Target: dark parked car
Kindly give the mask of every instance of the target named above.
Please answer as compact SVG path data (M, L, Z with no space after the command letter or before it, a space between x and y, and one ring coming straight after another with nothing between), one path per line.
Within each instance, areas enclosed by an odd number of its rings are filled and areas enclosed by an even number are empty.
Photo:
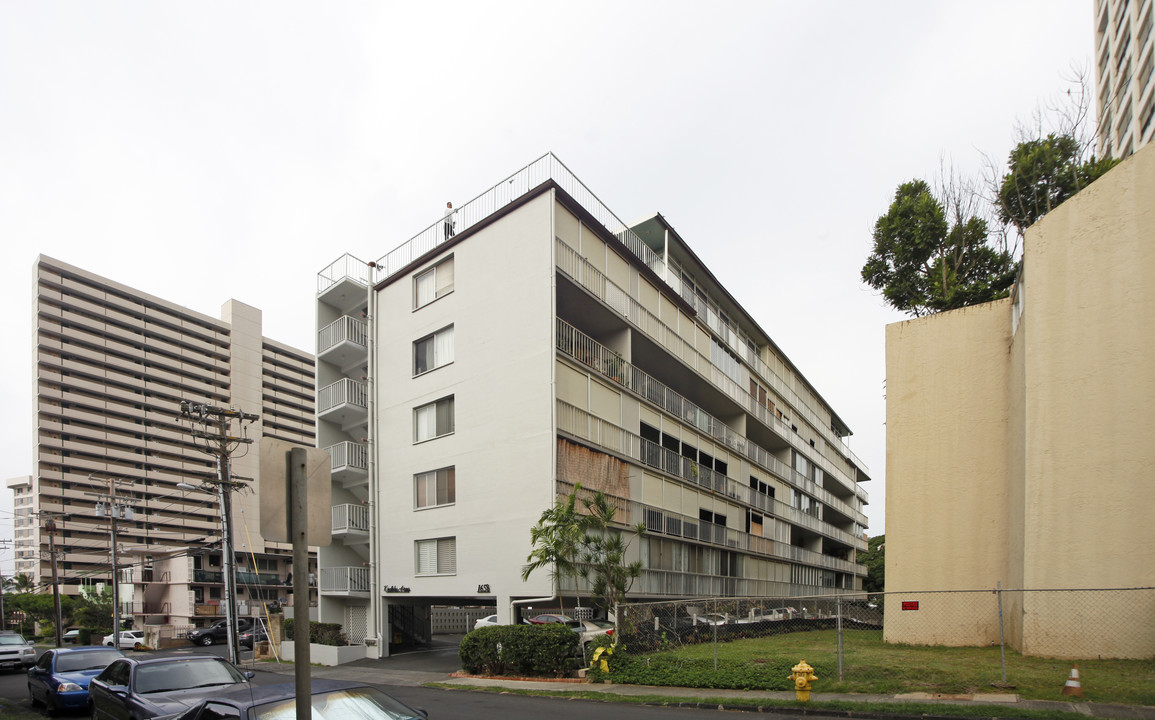
M23 638L20 634L8 631L0 632L0 668L23 669L30 667L35 663L36 657L35 648Z
M87 708L89 699L89 686L91 679L107 667L111 662L125 656L120 650L99 646L47 650L29 670L27 683L30 700L33 706L44 704L51 713L61 710L77 710Z
M221 620L208 627L195 629L189 632L186 637L192 643L205 646L210 646L216 643L224 643L227 639L227 620ZM251 622L243 618L238 620L238 633L243 633L251 628Z
M263 627L256 626L243 632L239 636L238 643L240 647L252 650L256 642L262 642L268 639L267 634Z
M252 672L243 673L230 663L218 656L167 656L138 659L125 657L115 660L89 683L91 720L140 720L182 712L202 700L238 686L248 688Z
M311 687L312 716L316 718L355 718L359 720L422 720L428 717L424 710L412 708L381 691L359 683L319 679L313 681ZM219 720L223 718L244 718L248 720L281 720L295 717L296 691L294 683L283 683L221 693L205 699L181 714L165 720Z

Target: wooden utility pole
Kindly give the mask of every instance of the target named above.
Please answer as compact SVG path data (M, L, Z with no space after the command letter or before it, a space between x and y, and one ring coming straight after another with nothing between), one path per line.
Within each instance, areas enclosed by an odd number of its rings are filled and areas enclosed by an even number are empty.
M58 567L54 541L54 536L56 528L56 522L50 517L45 523L45 527L48 532L49 542L49 551L51 563L53 588L55 621L55 639L57 648L62 647L62 632L61 628L62 620L61 606L58 577Z
M198 441L203 451L214 456L217 461L217 479L205 481L215 485L222 517L222 546L225 588L225 602L229 658L235 665L239 660L239 651L237 627L235 560L233 545L232 510L231 494L234 489L248 486L244 481L251 478L236 478L231 475L230 457L240 446L251 444L253 440L242 435L230 435L232 423L238 423L242 432L245 425L259 419L259 415L245 413L235 409L181 401L181 416L192 425L190 432Z

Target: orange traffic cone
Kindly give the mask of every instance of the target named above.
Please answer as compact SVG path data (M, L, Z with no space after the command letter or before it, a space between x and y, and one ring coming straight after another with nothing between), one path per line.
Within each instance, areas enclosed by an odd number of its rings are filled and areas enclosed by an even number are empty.
M1084 695L1081 687L1077 665L1073 665L1069 676L1061 692L1062 694L1067 695L1081 697Z

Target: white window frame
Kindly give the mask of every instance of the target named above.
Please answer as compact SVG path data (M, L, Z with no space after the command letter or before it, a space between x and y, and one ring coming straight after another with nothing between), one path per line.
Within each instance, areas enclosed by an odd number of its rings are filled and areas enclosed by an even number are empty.
M455 433L455 404L453 395L450 395L414 408L413 415L414 443L422 443ZM442 412L446 412L448 420L448 427L438 431L437 418ZM432 423L431 433L423 436L422 429L430 427L430 423ZM441 411L442 406L448 406L448 411Z
M446 575L456 575L456 537L451 537L418 540L414 541L415 563L415 575L419 576Z
M449 506L455 504L455 466L450 466L413 475L414 476L414 510L420 510ZM446 502L437 502L439 485L445 484L446 492ZM425 484L425 491L426 503L421 505L421 484ZM433 502L428 502L431 497Z
M450 255L432 267L413 275L413 294L414 310L421 308L448 294L452 293L454 289L454 257Z
M454 326L451 324L433 333L413 341L413 377L422 375L454 362ZM428 359L428 367L421 370L418 366L419 347L428 341L429 346L426 352Z

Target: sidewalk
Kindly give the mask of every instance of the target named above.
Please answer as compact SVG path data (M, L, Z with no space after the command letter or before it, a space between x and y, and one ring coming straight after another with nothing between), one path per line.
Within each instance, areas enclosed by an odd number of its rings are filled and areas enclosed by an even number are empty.
M385 685L418 686L428 683L436 683L460 689L491 688L561 692L603 693L610 699L614 696L659 696L685 699L685 705L721 706L730 710L754 710L748 705L725 705L728 699L791 701L795 699L794 692L728 690L584 683L545 680L505 679L459 676L438 670L405 668L395 661L398 656L376 660L362 660L336 667L312 667L313 678L338 679ZM1155 720L1155 707L1134 706L1080 702L1025 700L1011 694L937 695L922 693L895 695L838 694L813 692L812 701L844 701L864 704L864 711L870 712L868 705L889 702L913 702L942 707L934 712L937 717L950 717L949 705L981 705L991 707L994 718L998 707L1012 707L1041 711L1078 713L1090 717L1124 719ZM294 676L293 662L279 664L259 663L255 670ZM911 718L909 715L894 715L871 712L871 717ZM825 714L840 714L836 711Z

